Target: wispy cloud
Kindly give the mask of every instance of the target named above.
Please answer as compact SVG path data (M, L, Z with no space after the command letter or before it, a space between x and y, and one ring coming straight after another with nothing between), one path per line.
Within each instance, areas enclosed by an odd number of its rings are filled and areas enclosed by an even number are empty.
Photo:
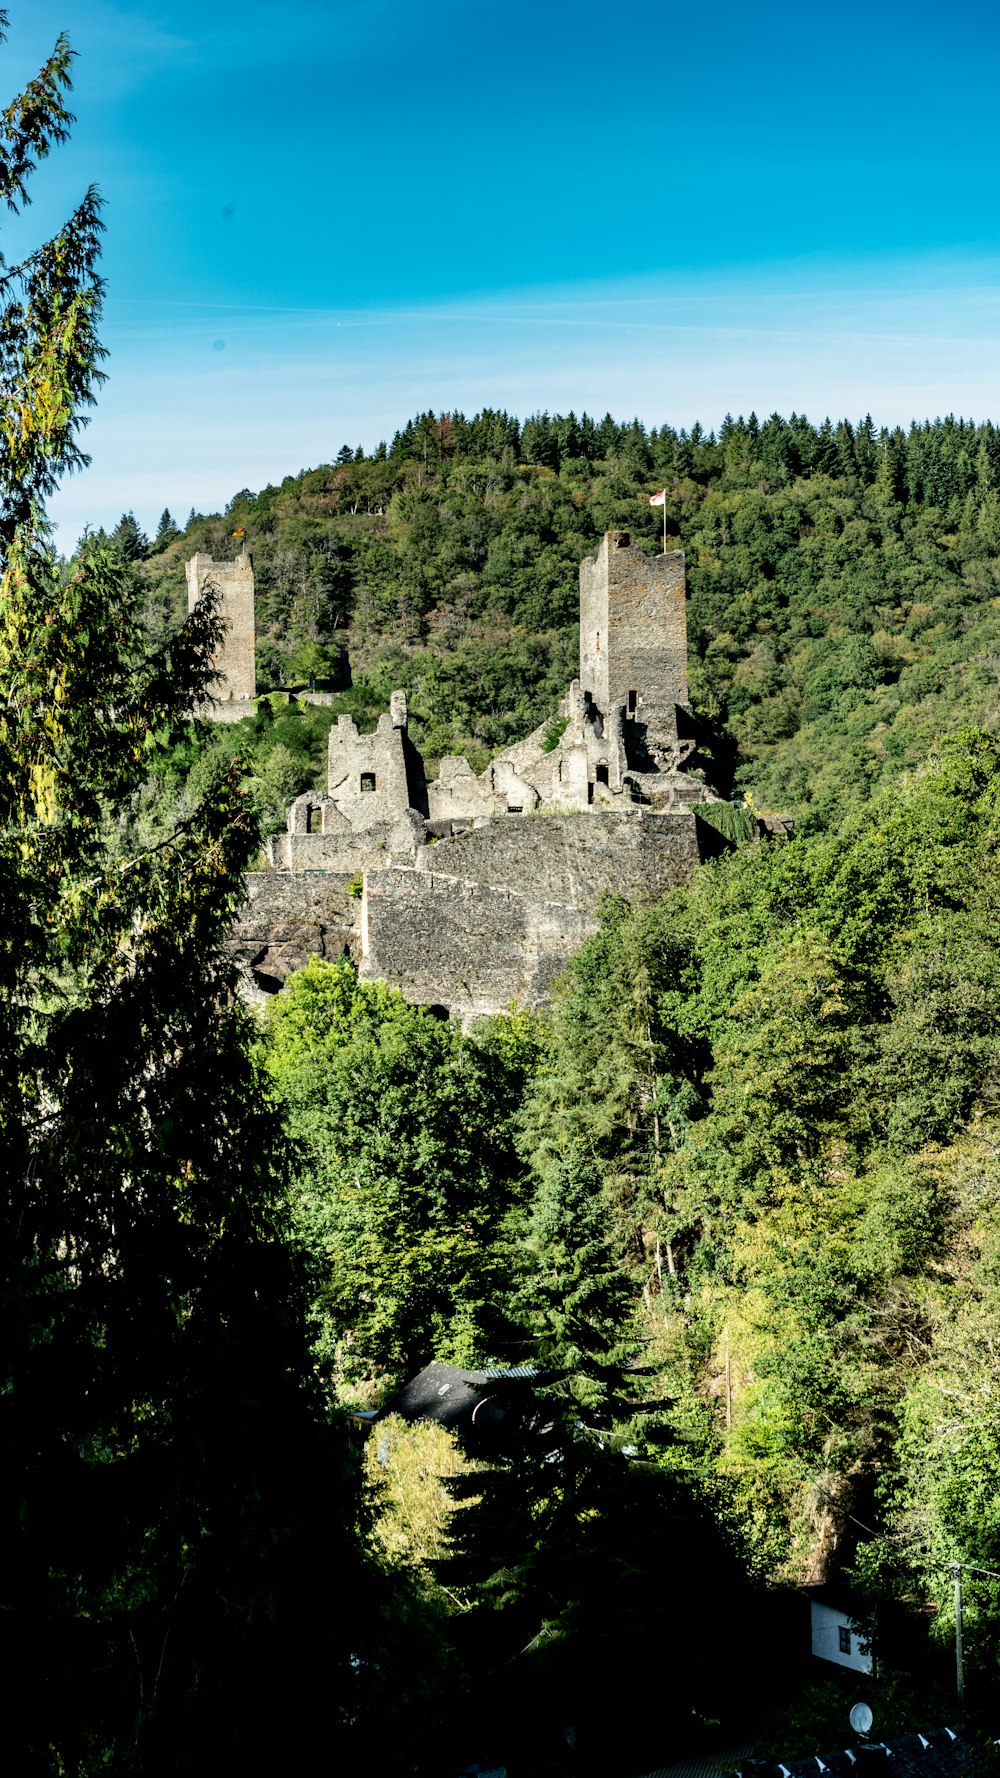
M647 424L717 425L726 412L806 411L814 418L872 413L877 423L897 424L952 410L979 418L1000 413L1000 286L992 283L993 261L952 265L944 282L931 264L869 266L869 288L846 266L839 286L809 278L810 267L722 278L533 293L512 292L477 303L349 310L222 303L110 303L109 310L110 377L88 437L94 468L67 484L52 504L64 542L71 543L85 522L111 524L130 507L150 526L166 504L178 515L221 507L240 486L260 487L308 464L331 460L342 442L371 448L419 410L502 406L523 415L542 408L640 416Z

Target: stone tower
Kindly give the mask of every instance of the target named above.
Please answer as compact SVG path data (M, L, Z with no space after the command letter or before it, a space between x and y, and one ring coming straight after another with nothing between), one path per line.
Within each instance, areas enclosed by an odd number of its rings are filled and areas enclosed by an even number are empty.
M218 676L211 689L212 704L204 707L199 714L221 720L234 720L248 712L256 695L255 651L254 577L251 558L244 548L233 562L215 562L209 554L196 553L186 564L188 611L192 611L208 585L219 590L221 614L226 624L226 631L214 661Z
M634 742L651 756L672 749L677 739L676 706L688 706L685 565L683 551L649 557L631 543L630 533L622 531L606 532L595 558L584 558L580 568L580 682L607 723L619 705Z

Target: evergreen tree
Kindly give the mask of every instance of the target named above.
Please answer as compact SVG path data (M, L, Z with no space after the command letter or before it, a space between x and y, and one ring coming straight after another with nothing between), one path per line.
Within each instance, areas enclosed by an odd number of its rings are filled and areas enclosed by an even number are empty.
M174 521L169 509L165 508L159 520L151 550L146 553L158 553L165 549L173 540L182 534Z
M126 562L135 562L145 559L149 552L149 540L141 530L133 513L130 511L123 514L111 535L111 542Z
M546 1166L534 1200L524 1243L529 1270L521 1301L538 1363L559 1373L562 1380L550 1400L563 1402L567 1411L575 1415L584 1410L605 1418L618 1368L614 1360L629 1307L629 1292L624 1273L616 1264L611 1245L608 1208L595 1169L579 1148L573 1147Z
M220 624L207 601L162 654L144 653L134 579L117 548L86 542L77 561L61 573L49 549L42 501L65 469L83 463L76 432L97 380L99 199L92 190L57 234L4 276L0 338L0 1112L5 1154L0 1216L0 1652L5 1677L4 1752L16 1772L202 1772L258 1759L305 1768L320 1742L328 1756L359 1704L365 1638L352 1573L351 1493L311 1392L299 1287L283 1234L279 1131L253 1063L222 947L258 837L237 762L209 771L200 801L148 843L134 825L138 789L179 736L191 703L205 688ZM0 118L0 194L19 211L34 163L67 134L71 49L62 37L38 76ZM349 1589L351 1628L336 1607ZM322 1719L302 1703L324 1697Z

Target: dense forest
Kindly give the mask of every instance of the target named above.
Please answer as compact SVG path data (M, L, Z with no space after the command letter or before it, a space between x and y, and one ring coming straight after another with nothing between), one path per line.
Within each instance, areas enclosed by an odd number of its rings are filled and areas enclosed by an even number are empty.
M964 721L994 722L999 646L995 603L1000 530L1000 430L951 418L881 433L871 422L811 425L804 417L726 420L717 435L544 415L520 423L506 414L426 415L369 458L343 447L336 461L253 494L238 492L223 515L191 518L181 534L166 512L151 547L127 514L115 535L140 565L152 632L168 625L183 603L183 560L198 548L222 558L236 550L230 533L245 530L257 577L262 684L339 686L336 705L372 722L396 684L407 689L415 739L427 755L465 751L476 766L552 712L575 670L579 562L608 527L625 527L652 552L661 546L661 510L648 507L649 492L666 488L667 543L687 552L691 700L717 735L714 779L723 794L749 792L760 807L792 813L809 830L838 821L846 803L921 762L937 736ZM327 718L282 714L255 745L269 821L318 772Z
M337 1399L369 1402L433 1355L467 1366L526 1357L555 1366L578 1439L597 1439L582 1476L542 1472L536 1526L571 1500L588 1582L602 1589L602 1554L617 1570L598 1601L573 1567L566 1594L546 1575L557 1558L547 1532L507 1609L533 1604L551 1666L611 1647L640 1682L656 1620L656 1659L669 1661L697 1720L709 1724L717 1672L689 1636L729 1642L747 1623L749 1593L849 1577L860 1608L880 1610L883 1668L871 1683L883 1733L951 1710L947 1640L952 1632L950 1561L990 1571L1000 1560L1000 1458L993 1399L996 1342L1000 1339L1000 965L997 958L1000 743L979 729L953 737L912 775L848 812L837 831L742 847L654 907L607 906L599 935L579 951L541 1025L513 1012L464 1034L378 985L358 985L350 968L313 962L273 1005L262 1041L300 1157L293 1186L295 1228L315 1267L318 1353ZM459 1617L489 1606L497 1576L478 1572L499 1511L487 1487L463 1519L457 1546L423 1558L429 1585L457 1588ZM971 1573L965 1595L970 1690L981 1709L995 1696L1000 1577ZM779 1724L777 1753L820 1751L842 1738L846 1691L810 1687ZM678 1611L693 1587L685 1631L635 1606L621 1580L636 1564L662 1563ZM635 1550L622 1491L644 1491L647 1525ZM600 1742L586 1702L591 1682L573 1690L573 1716ZM675 1547L655 1557L657 1514L667 1512ZM715 1592L709 1616L694 1631L710 1574ZM752 1707L734 1680L728 1706Z
M167 513L151 543L127 514L111 538L85 538L78 561L106 554L126 579L147 647L170 650L183 610L183 560L197 548L223 557L245 531L257 573L265 694L254 719L230 728L178 727L152 759L133 816L148 843L234 773L266 829L322 770L325 732L340 709L373 723L395 684L406 686L416 737L433 754L461 748L477 763L552 711L576 664L577 563L607 527L627 527L653 552L662 539L648 492L667 487L667 544L687 552L691 687L716 788L796 818L794 839L737 845L658 906L610 903L540 1020L515 1008L464 1033L342 965L312 962L273 1004L252 1045L288 1146L288 1240L309 1298L311 1361L330 1427L383 1403L426 1362L536 1366L544 1412L483 1467L439 1428L387 1419L360 1449L360 1554L388 1583L381 1664L403 1663L425 1727L398 1744L425 1761L447 1718L460 1743L481 1685L517 1680L504 1734L512 1770L630 1771L663 1758L656 1720L607 1721L608 1696L654 1689L666 1663L686 1704L675 1745L740 1731L768 1700L775 1753L815 1752L842 1739L846 1689L801 1673L795 1589L832 1576L882 1625L871 1692L883 1733L948 1717L952 1561L966 1562L966 1657L974 1709L999 1696L1000 1449L990 1403L1000 1312L1000 972L996 952L1000 778L996 699L1000 431L950 419L891 433L862 425L728 419L718 434L490 413L418 418L370 459L355 451L177 530ZM786 1655L783 1687L741 1645L765 1621ZM708 1645L721 1639L741 1668L720 1707ZM332 707L296 704L296 688L333 689Z

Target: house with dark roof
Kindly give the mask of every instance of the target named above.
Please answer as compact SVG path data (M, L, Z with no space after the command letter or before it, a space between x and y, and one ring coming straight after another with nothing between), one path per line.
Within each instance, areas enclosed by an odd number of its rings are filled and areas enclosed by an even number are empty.
M862 1741L853 1747L786 1761L743 1760L739 1778L996 1778L1000 1771L1000 1751L995 1741L969 1735L962 1727L943 1727L929 1732L903 1736L885 1743Z
M429 1419L453 1432L469 1445L483 1447L500 1442L536 1406L536 1390L541 1383L554 1380L557 1373L526 1366L468 1371L433 1360L400 1388L383 1409L383 1414L396 1414L408 1421Z

